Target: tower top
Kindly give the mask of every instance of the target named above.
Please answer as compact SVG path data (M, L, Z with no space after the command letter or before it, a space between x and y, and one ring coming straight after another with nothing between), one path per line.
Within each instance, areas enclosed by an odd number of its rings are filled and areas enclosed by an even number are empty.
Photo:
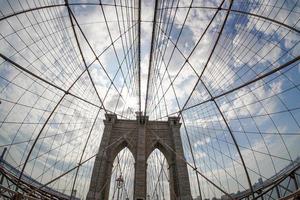
M143 112L141 112L137 111L136 113L136 117L137 121L141 124L145 124L149 119L149 117L144 115Z

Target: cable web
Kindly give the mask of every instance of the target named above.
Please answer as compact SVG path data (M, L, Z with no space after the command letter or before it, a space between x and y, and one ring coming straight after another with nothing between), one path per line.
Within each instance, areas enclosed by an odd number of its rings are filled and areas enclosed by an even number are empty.
M142 112L152 120L166 120L173 115L181 118L181 137L184 150L184 159L187 164L193 199L203 199L243 197L276 199L287 195L299 189L299 170L270 190L262 193L258 188L267 185L267 180L274 180L299 166L300 120L300 2L296 0L213 0L89 0L85 1L71 0L0 0L0 142L1 185L19 193L39 195L54 194L48 198L72 198L85 199L88 191L94 162L103 134L105 114L114 113L121 119L136 119L136 111ZM110 183L110 199L133 199L134 159L130 151L125 147L114 160ZM168 164L162 152L155 149L147 160L147 199L172 199L173 192L169 184ZM115 181L120 175L124 180L124 187L119 191ZM29 192L26 184L34 186Z

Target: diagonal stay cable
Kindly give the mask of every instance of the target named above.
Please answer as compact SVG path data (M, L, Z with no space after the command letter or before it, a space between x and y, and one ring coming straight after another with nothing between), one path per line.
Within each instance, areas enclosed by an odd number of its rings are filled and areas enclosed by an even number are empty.
M179 73L181 70L178 72ZM208 27L207 26L207 28L208 28ZM175 44L175 46L176 46L176 45ZM197 45L196 44L196 46L197 46ZM183 64L183 66L184 66L184 65ZM182 69L182 68L181 67L181 69ZM193 154L192 153L192 155L193 155Z
M59 7L63 7L67 5L65 4L52 4L54 5L49 5L38 7L28 9L16 12L13 13L2 17L1 19L0 17L0 21L7 19L11 17L26 13L27 12L35 11L37 10L50 8ZM79 2L75 3L69 3L70 6L80 6L95 5L111 6L115 6L114 4L102 3L103 2L98 3L94 3L82 2L78 3ZM127 6L119 5L115 5L118 7L123 7L128 8ZM132 8L134 7L129 7ZM136 9L138 8L133 8Z
M102 109L103 108L98 105L96 105L82 98L72 94L69 92L76 82L76 81L70 86L68 90L65 90L42 78L35 74L18 64L8 58L2 54L0 52L0 57L1 57L8 62L12 64L18 68L22 70L36 78L44 82L61 91L65 93L63 95L60 99L49 115L46 120L36 137L28 153L21 171L18 180L18 184L19 184L22 177L25 169L27 165L29 159L37 142L48 122L58 107L65 97L67 95L69 95L79 99L85 102L95 106L99 108L100 109ZM17 186L16 189L18 188Z
M300 30L295 27L289 25L272 18L261 15L254 13L249 12L235 9L231 9L232 12L235 13L239 13L245 15L247 15L263 19L277 24L298 33L300 33ZM220 9L216 7L204 6L192 6L192 8L199 9L207 9L216 10L218 9L222 11L228 11L228 8L220 8ZM190 8L186 6L179 6L178 8L184 9L185 8ZM165 9L172 9L174 8L168 7L164 8Z
M97 154L95 154L91 156L77 165L72 168L68 170L62 174L56 177L48 182L37 188L32 190L29 194L29 195L37 191L39 191L47 186L52 183L66 175L78 168L82 165L86 163L90 160L97 156Z
M108 24L107 15L106 17L105 11L102 5L100 5L102 13L105 23L109 37L111 42L113 42L113 40L110 28ZM122 69L122 65L121 65L119 57L116 50L115 43L112 44L112 45L114 53L116 57L117 62L120 68L121 73L123 77L125 77ZM124 81L127 86L127 83L125 79ZM127 88L129 88L128 85Z
M81 163L85 152L86 148L91 136L93 130L97 120L100 112L102 110L100 109L99 108L97 115L96 115L93 123L90 130L87 138L83 149L81 155L79 162L80 163ZM80 166L76 169L75 177L73 183L71 192L72 191L74 191L74 188L76 183L79 170ZM73 193L71 193L70 199L72 199Z
M159 57L159 54L161 54L161 59L155 59L153 72L154 76L157 69L157 76L160 77L159 74L160 69L161 71L161 63L166 52L169 40L167 40L165 45L164 43L163 53L159 53L162 51L155 51L157 52L153 55L151 55L155 58ZM159 24L163 24L167 27L165 27L166 31L169 30L169 34L171 34L172 31L175 23L174 22L177 11L177 7L176 8L173 17L171 17L171 11L169 15L168 14L168 19L166 23L164 23L161 21L163 17L163 12L160 13L160 17L157 19L157 23ZM155 47L155 49L159 49L161 47L159 47L160 45L158 41L165 41L161 38L162 36L163 35L158 33L157 32L158 36L156 36ZM160 83L159 86L156 87L156 92L157 94L158 88L160 88L162 85L162 81L160 78L159 83ZM168 114L168 112L167 105L165 101L165 109ZM157 80L157 77L152 77L152 85L153 83L153 79L156 78ZM152 101L150 105L151 107L153 103L153 99L151 99ZM174 4L174 0L171 2L173 6ZM178 0L177 2L177 6L178 6L179 2ZM169 24L170 20L173 22ZM151 90L153 92L152 90L155 90L153 87ZM154 85L158 85L156 84L154 83ZM160 6L163 7L163 5ZM170 28L169 26L171 24ZM154 95L153 95L151 96L156 96ZM159 11L159 8L158 9ZM153 110L152 111L153 113Z
M207 87L201 79L200 77L199 79L205 88L208 93L209 93L210 97L214 103L222 118L231 136L236 147L242 163L247 177L250 188L253 198L255 198L254 193L254 189L253 189L251 181L247 170L246 167L244 160L237 142L229 125L225 117L216 101L213 97L211 93L208 89ZM229 13L231 8L232 2L228 10L228 14ZM204 72L205 68L204 68L200 76L202 76ZM268 73L264 74L267 75ZM276 69L279 70L279 68ZM187 100L186 104L188 102Z
M214 53L219 41L223 31L229 15L233 2L233 0L230 0L229 8L228 9L225 18L223 22L219 33L211 51L207 60L203 68L202 72L201 72L197 81L193 89L183 107L184 108L191 97L193 93L200 81L203 83L201 78L205 71ZM246 175L249 187L252 193L253 199L254 197L254 192L249 174L245 164L244 159L241 153L240 149L234 136L224 116L215 100L213 98L213 101L217 108L219 112L222 117L225 124L233 140L238 153L243 165L244 171ZM212 98L212 96L205 84L205 88L210 95ZM181 112L178 114L181 115Z
M85 67L87 73L92 84L98 98L101 103L102 106L106 113L107 113L107 112L106 108L105 108L102 100L95 85L93 78L92 78L90 73L88 69L88 66L83 54L79 41L78 36L76 32L74 23L72 17L71 11L69 10L71 10L68 3L68 0L65 0L65 1L67 8L69 16L69 17L72 27L73 32L76 40L77 46L80 52L81 57Z
M171 187L169 188L173 195L173 197L175 200L179 199L176 197L176 194L174 188ZM163 172L166 178L170 185L170 178L168 178L168 174L164 168L163 167ZM161 164L161 159L160 162ZM171 194L170 195L171 197Z
M199 76L197 81L193 89L183 107L185 107L191 96L196 87L200 81L202 82L201 78L211 59L211 58L213 55L218 44L218 42L221 36L228 18L233 2L233 0L231 0L224 20L221 27L220 31L216 40L213 46L212 50L200 75ZM242 161L244 170L247 177L249 187L252 192L253 198L254 196L254 195L251 181L243 158L241 154L240 150L238 146L235 138L226 120L217 103L213 100L221 115L227 127L234 142L241 160ZM209 93L211 95L207 88L206 89ZM222 3L220 7L221 7L223 3ZM179 114L181 115L181 111Z
M133 86L134 87L131 83L131 82L133 78L130 78L131 69L130 66L135 66L136 61L133 59L137 57L136 56L135 51L133 56L132 54L132 51L130 51L131 59L127 55L125 60L126 65L126 69L128 72L126 75L126 77L124 77L124 73L122 70L122 68L120 68L122 74L125 81L123 83L122 88L120 92L122 95L122 92L125 86L128 90L129 91L130 89L130 85L132 89ZM128 50L128 42L133 44L136 45L140 45L135 43L135 39L131 42L130 38L127 38L126 34L124 35L125 45L122 37L121 43L122 45L123 53L125 56L125 50L124 48L126 43L126 47ZM117 7L115 7L115 11L117 19L118 25L118 29L121 34L121 32L120 18L119 13ZM114 111L116 111L117 108L119 104L120 97L119 95L118 100ZM124 20L123 11L121 7L121 13L122 20ZM131 20L127 19L127 21L131 21L131 22L135 21L132 17ZM140 22L139 24L139 20L137 23L137 27L138 29ZM129 77L128 84L126 80L127 80L128 75ZM116 4L116 0L114 0L115 6ZM123 64L123 60L121 63L121 67ZM128 41L126 40L130 40L130 42ZM128 57L128 61L127 63L127 59ZM120 2L121 4L123 3L121 2ZM137 46L133 46L135 47ZM123 24L124 26L124 23ZM130 48L131 50L131 47Z
M81 27L72 10L70 9L69 9L72 16L76 24L84 38L90 49L96 58L95 59L90 65L91 66L95 61L99 61L98 62L103 70L110 81L112 86L115 88L119 95L124 101L124 97L122 95L118 90L114 82L116 75L115 75L113 79L110 77L107 71L104 67L100 60L99 59L100 55L102 55L109 47L114 46L114 43L119 39L123 37L121 36L127 33L125 32L127 32L135 26L136 26L137 23L136 23L128 29L116 39L111 41L110 45L101 52L102 53L98 56L97 56L95 51L92 47L89 41L83 31ZM125 57L121 62L118 67L118 72L121 67L121 66L128 55L129 52L131 48L130 46L130 49L127 50ZM103 102L105 101L105 97L104 96Z
M58 102L48 117L38 134L34 141L28 154L25 162L19 176L18 183L19 183L23 175L24 171L26 167L31 154L40 136L47 124L47 123L50 119L57 108L67 94L68 94L83 101L99 108L101 109L103 108L98 105L94 104L80 97L69 92L70 90L79 79L82 75L84 72L77 78L69 88L68 90L64 90L64 89L44 79L28 70L10 59L2 54L0 54L0 57L12 64L19 69L42 81L63 92L64 92L64 94Z
M122 32L121 27L121 23L124 19L122 17L122 21L120 20L119 13L116 5L115 8L115 13L117 18L118 30L121 35ZM126 53L125 48L127 49L128 49L127 42L127 38L125 33L124 38L124 39L123 41L123 37L121 37L122 51L124 56ZM125 60L126 70L129 71L130 71L130 65L128 64L129 62L127 58ZM116 0L114 0L114 4L117 5ZM125 80L124 82L126 86L127 86L127 84ZM125 47L125 43L126 41L126 47ZM123 78L126 80L126 77ZM130 86L130 83L129 84ZM124 41L125 40L125 42Z
M267 77L292 65L296 63L300 60L300 55L289 61L270 71L260 76L236 87L222 93L218 95L211 97L208 99L196 104L184 108L180 110L170 114L170 115L179 114L185 111L198 106L222 97L236 91L252 84ZM162 116L161 118L157 118L160 119L168 116Z
M180 68L176 75L173 79L172 83L174 82L176 78L179 74L185 65L185 63L189 63L191 67L191 65L188 60L192 55L195 50L202 40L207 32L209 28L215 19L218 14L220 10L221 9L217 9L217 10L212 17L209 22L205 29L199 38L197 42L194 47L186 58L185 61ZM171 43L174 45L174 50L176 47L179 51L179 48L177 46L177 39L176 42L173 42L170 37L171 36L165 36L170 39L167 40L172 42ZM218 8L221 8L223 5L225 1L226 0L223 0L220 4ZM167 91L168 91L171 86L170 84L164 94L165 95ZM163 34L165 34L165 32L161 30L161 27L160 29ZM198 75L198 79L201 77L196 73ZM168 62L169 64L171 57ZM161 100L160 98L159 103ZM181 52L180 50L179 52ZM192 69L194 69L193 67ZM168 68L168 65L167 66ZM163 76L164 78L164 75Z
M112 44L118 40L125 34L137 24L134 24L134 25L130 27L123 33L118 37L109 45L98 55L96 57L91 63L88 67L89 68L95 61L99 59L99 57L103 55L109 48ZM35 75L32 74L34 73L29 73L30 74L48 84L51 85L56 88L64 92L66 91L60 87L56 86L48 81L47 82L44 78L43 81L39 76ZM79 97L78 95L75 95L71 93L69 93L69 94L86 102L97 107L99 107L99 106L84 99ZM37 10L41 9L46 8L56 7L57 5L55 6L49 6L41 7L34 9L24 10L26 11L19 13L25 13L33 10ZM86 69L85 69L74 82L77 82L81 76L85 73ZM28 73L29 71L30 72L29 70L24 70L26 68L22 67L20 68L20 65L18 65L18 69L19 68ZM4 55L1 54L1 58L2 56L5 60L10 60L9 62L14 63L12 60L3 57ZM8 16L4 19L11 17L11 16ZM65 4L61 5L58 6L65 6ZM111 80L109 76L107 77ZM68 4L71 5L75 5L73 4ZM14 14L17 15L18 13ZM1 18L0 21L2 20ZM105 69L104 70L106 73ZM15 15L11 15L13 16ZM16 64L15 66L17 66ZM103 66L102 67L103 69ZM107 73L106 74L107 76Z
M125 153L125 151L123 151L121 156L119 155L121 152L116 156L115 161L117 158L117 164L116 168L120 169L118 170L120 174L125 180L124 179L124 184L122 188L124 189L125 187L125 191L127 198L128 196L127 181L128 181L124 175L124 170L128 169L127 167L126 169L127 163L129 166L129 162L127 162L126 161L128 161L128 154L126 154L127 155L126 158L122 158L125 157ZM122 166L121 167L121 162L124 165ZM117 177L117 173L116 171L116 175ZM125 161L125 165L124 162L124 160Z
M187 135L188 140L189 148L191 152L192 157L195 168L196 167L196 163L193 150L191 146L192 146L190 141L190 137ZM201 198L202 194L201 196L201 191L199 178L197 172L196 174L198 189L200 197ZM180 109L179 102L174 88L173 84L171 84L175 97L179 110ZM167 74L170 81L172 83L169 72L168 73L168 69L166 69ZM164 60L162 57L162 62L163 66L167 67L166 66L166 65ZM161 81L161 78L158 73L158 77L160 78ZM160 86L163 92L163 89L160 84ZM164 96L163 94L164 102L165 100ZM159 52L161 52L160 49ZM167 114L169 117L168 113ZM165 103L166 105L166 102ZM186 130L186 127L185 128ZM187 131L186 132L187 134Z
M203 74L208 63L209 62L207 62L198 79L198 80L195 85L193 89L180 112L187 109L184 108L187 106L187 104L191 97L193 92L196 88L196 87L198 84ZM226 92L220 95L213 97L216 98L217 98L224 95L229 93L235 90L239 89L256 81L257 81L257 77L256 79L253 79L253 80L246 83L233 89ZM269 75L275 73L273 72L279 71L282 67L282 66L286 66L286 64L285 64L280 67L278 67L278 68L267 73L259 77L262 77L258 79L260 79L265 77ZM297 60L299 59L293 59L292 63ZM225 10L229 11L231 10L227 9ZM288 63L290 63L289 61Z
M61 178L78 168L89 161L90 160L97 156L99 153L99 152L95 154L94 154L83 161L79 163L75 166L58 176L52 179L48 182L39 187L32 190L31 191L29 194L29 195L37 191L39 191L50 184ZM108 146L106 147L104 151L108 151L106 150L111 147L111 146L117 142L118 142L123 138L121 137L120 137ZM105 187L105 186L100 190L102 191ZM108 181L108 179L105 184L106 185ZM115 167L113 170L114 171Z
M163 177L163 170L164 166L163 166L165 162L166 159L164 158L163 162L160 162L160 169L157 177L157 181L156 179L154 186L155 184L155 188L152 193L152 196L154 196L154 194L157 190L157 187L161 187L160 184L161 186L160 181L161 183L160 178L162 175ZM158 157L157 153L155 154L157 158ZM155 170L157 174L157 172L157 168L155 168L156 170ZM159 160L158 158L156 159Z
M131 91L133 90L134 86L134 85L132 82L134 81L132 77L134 76L134 74L130 74L129 70L128 73L127 73L125 78L127 79L128 77L130 80L130 82L129 83L133 85L133 88L132 86ZM117 109L119 104L121 96L124 100L124 98L120 95L119 95L116 106L115 107L114 111L115 113ZM125 83L124 81L120 91L120 94L122 94L123 91L125 87ZM131 59L130 63L128 64L133 65L134 63L134 59ZM125 100L124 101L126 102L128 98L131 95L127 95ZM136 55L137 51L136 49L134 52L134 55ZM125 104L123 107L122 114L125 108ZM136 42L136 39L138 38L135 38L134 42ZM134 46L132 45L131 45L130 49ZM130 110L131 111L132 111L131 107ZM124 59L122 62L123 64ZM107 94L106 95L107 97Z
M211 184L224 194L230 199L233 199L233 197L228 193L220 187L217 185L211 180L202 173L203 172L198 171L197 167L195 167L186 160L183 155L180 155L171 147L161 138L155 133L155 131L150 130L150 133L159 139L162 144L165 145L166 148L170 149L170 151L174 153L174 155L180 159L184 162L190 167L198 174L208 182Z
M76 98L80 99L80 100L85 102L96 107L100 108L100 106L93 103L81 97L70 92L68 91L70 90L66 90L44 79L30 71L26 69L26 68L15 62L1 53L0 52L0 57L1 57L6 61L12 64L19 69L20 69L30 75L55 88ZM107 51L112 44L110 44L98 55L96 57L91 63L88 67L88 68L97 60L98 60L101 55L103 55L103 53ZM86 69L85 69L72 84L71 87L79 80L81 76L85 73ZM134 23L134 25L128 28L123 34L124 34L134 27L135 25ZM121 35L113 41L114 42L120 39L121 37Z
M12 64L13 65L17 68L27 73L43 82L61 91L66 94L70 94L69 95L81 100L87 103L96 107L101 108L101 106L95 104L81 97L70 92L69 92L78 79L72 84L68 90L66 90L54 84L49 81L48 81L37 75L27 69L23 67L19 64L15 62L1 53L0 52L0 57L4 59L6 61Z
M154 65L158 71L158 73L161 68L161 67L162 58L165 57L167 50L169 42L167 39L166 44L164 44L164 48L163 53L160 57L161 59L156 59ZM176 6L176 7L175 11L171 20L172 21L171 24L169 31L169 34L171 34L174 29L175 25L176 17L178 10L178 6L180 1L177 1ZM162 23L163 20L162 11L159 19L158 22L158 23ZM187 18L188 13L187 13L184 21L181 28L180 29L182 30L184 25ZM167 23L167 29L169 26L169 24L171 13L170 14ZM161 34L159 34L156 40L159 41ZM180 32L176 40L177 41L178 41L181 34ZM164 72L163 76L163 78L165 74ZM160 6L163 7L163 4ZM189 5L192 5L192 1L191 4ZM158 83L161 84L161 83L162 82ZM171 58L170 56L170 58L169 61Z
M293 59L274 69L260 76L236 87L232 89L215 96L211 97L208 99L199 103L182 109L182 110L176 113L180 113L184 111L192 108L214 100L215 99L217 99L233 92L240 89L252 84L258 81L275 73L279 71L284 69L285 68L290 66L295 63L297 63L300 59L300 55Z

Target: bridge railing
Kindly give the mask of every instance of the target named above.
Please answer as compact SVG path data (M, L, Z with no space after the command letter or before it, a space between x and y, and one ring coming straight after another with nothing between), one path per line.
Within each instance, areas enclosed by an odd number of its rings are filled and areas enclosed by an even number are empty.
M299 197L300 193L299 191L300 177L300 163L298 158L297 160L293 162L278 173L270 178L264 181L260 181L254 184L253 187L255 195L255 199L259 200L272 199L284 199L287 197L294 200L294 197ZM249 189L244 191L235 193L236 194L231 194L232 198L235 199L247 200L252 199L252 194ZM225 195L220 199L228 199Z
M22 197L22 199L37 199L33 197L36 196L36 197L40 196L47 199L47 195L50 199L70 199L70 196L47 186L43 187L42 188L43 184L35 180L26 174L23 174L21 181L20 180L18 184L18 178L20 174L20 171L10 164L4 160L0 158L0 197L5 197L8 199L12 198L10 197L17 198L20 194ZM36 191L34 193L29 196L25 195L31 193L32 191ZM16 188L20 189L21 192L17 192ZM72 197L72 199L76 200L79 198ZM40 188L42 189L37 190L35 189Z

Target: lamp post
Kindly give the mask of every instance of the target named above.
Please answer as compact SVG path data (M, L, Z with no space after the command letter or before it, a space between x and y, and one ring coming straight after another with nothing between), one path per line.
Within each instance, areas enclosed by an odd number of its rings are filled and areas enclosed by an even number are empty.
M122 177L122 175L121 175L116 179L118 192L117 195L117 200L119 200L119 190L123 187L124 181Z

